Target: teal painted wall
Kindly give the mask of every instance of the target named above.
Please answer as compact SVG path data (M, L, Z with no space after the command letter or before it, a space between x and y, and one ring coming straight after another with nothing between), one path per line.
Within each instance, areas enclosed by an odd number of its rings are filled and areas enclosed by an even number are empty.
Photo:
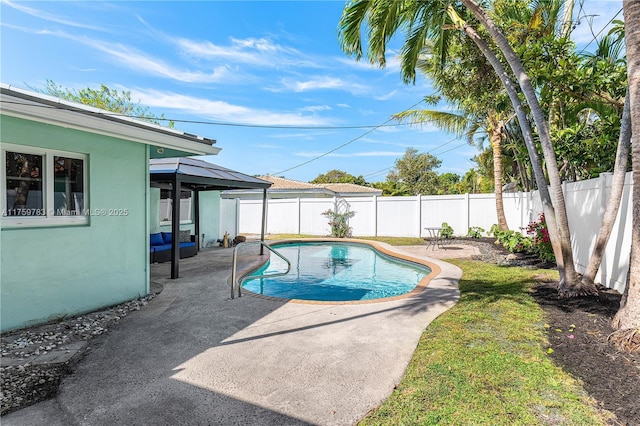
M220 191L202 191L200 194L200 241L203 247L211 247L219 245L215 242L219 239L222 239L222 235L220 235ZM202 234L204 234L204 245L203 243Z
M149 200L148 148L143 144L5 116L0 116L1 142L88 154L88 209L128 209L128 216L92 216L88 225L8 229L2 229L0 233L0 261L1 327L3 331L24 327L71 315L83 313L146 295L149 287L148 221L147 208Z
M149 228L150 233L156 233L161 232L159 208L160 202L161 192L160 188L150 188ZM171 232L170 228L169 230L164 232Z

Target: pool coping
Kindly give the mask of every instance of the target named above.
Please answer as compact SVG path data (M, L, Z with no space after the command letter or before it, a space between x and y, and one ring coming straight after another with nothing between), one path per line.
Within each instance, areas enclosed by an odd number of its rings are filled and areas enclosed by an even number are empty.
M376 241L366 240L351 238L338 238L325 237L321 238L301 238L278 240L266 243L270 246L281 244L333 242L351 243L367 245L387 256L401 260L415 263L430 268L431 272L424 277L410 292L400 295L368 300L340 301L321 301L298 299L281 298L259 294L243 288L242 293L254 297L266 300L312 305L356 305L382 303L410 298L422 293L428 286L431 281L441 273L441 268L436 264L427 260L415 257L396 250L389 244ZM237 281L241 280L268 262L269 256L264 258L254 266L243 271L238 274ZM230 286L233 284L230 276L227 281Z

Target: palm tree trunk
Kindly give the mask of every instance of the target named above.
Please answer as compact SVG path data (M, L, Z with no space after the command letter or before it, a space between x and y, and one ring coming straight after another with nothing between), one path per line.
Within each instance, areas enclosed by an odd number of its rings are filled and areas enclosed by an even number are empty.
M503 174L502 169L502 129L504 125L500 120L496 123L491 123L491 127L488 132L491 143L493 155L494 179L494 188L496 207L496 212L498 221L498 225L500 229L505 231L509 229L504 211L504 207L502 185L502 178Z
M622 301L620 309L615 316L612 323L614 328L625 329L635 329L635 333L640 333L640 3L636 0L623 0L623 7L626 26L625 31L625 36L627 51L627 72L632 132L634 136L632 142L633 181L632 208L632 237L629 276L626 292L626 298Z
M564 197L562 190L555 153L551 142L548 125L532 84L521 62L511 47L505 36L475 0L462 0L462 2L485 27L505 57L516 77L529 106L538 131L550 181L551 193L555 210L555 218L562 257L562 266L564 273L559 285L559 293L563 296L570 296L597 293L596 287L583 285L575 270L568 220ZM552 218L546 215L548 227Z
M555 213L542 165L540 158L536 149L533 137L533 132L529 124L529 120L526 113L515 86L511 80L507 72L500 61L487 44L472 27L463 24L462 29L474 42L485 56L496 72L506 90L516 114L530 159L546 220L550 238L560 276L560 282L563 282L565 273L563 258L558 232L555 219Z
M631 121L630 112L629 93L627 92L621 123L621 126L613 176L611 193L607 202L607 206L604 214L596 241L585 272L581 280L588 285L593 285L596 273L600 267L603 255L615 222L619 208L623 192L628 160L629 148L631 137Z

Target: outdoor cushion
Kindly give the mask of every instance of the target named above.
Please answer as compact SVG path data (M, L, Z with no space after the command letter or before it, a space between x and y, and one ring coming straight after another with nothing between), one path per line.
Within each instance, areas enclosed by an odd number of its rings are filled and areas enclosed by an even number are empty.
M195 246L195 242L180 242L180 247L182 248L189 247L193 247Z
M164 244L163 237L161 233L152 233L154 234L150 234L150 245L152 246L156 246Z
M151 246L149 249L150 253L156 252L154 251L157 249L154 249L156 248Z
M162 232L162 238L164 243L166 244L170 244L172 241L172 233Z

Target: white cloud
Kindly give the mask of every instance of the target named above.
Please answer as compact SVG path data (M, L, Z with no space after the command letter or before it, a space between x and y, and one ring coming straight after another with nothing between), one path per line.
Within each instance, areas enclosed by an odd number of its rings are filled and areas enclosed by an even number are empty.
M311 112L325 111L332 110L331 106L325 105L317 105L313 106L309 106L305 107L299 109L300 111Z
M340 78L325 76L316 76L303 80L296 80L289 78L284 78L280 80L280 87L268 89L275 92L288 91L297 92L295 93L317 90L340 90L355 94L362 94L366 93L370 90L367 86L347 81Z
M388 100L394 96L397 92L397 90L395 90L383 95L373 97L377 100L382 100L380 101Z
M189 83L213 83L222 82L229 83L241 79L241 75L235 70L223 66L212 68L210 72L196 71L181 69L168 64L161 60L120 43L110 43L93 39L85 36L77 36L61 31L54 31L44 30L39 34L51 35L72 40L88 46L101 52L122 65L144 74L154 75L177 81Z
M16 3L6 0L1 0L0 2L14 9L24 13L47 21L74 27L79 28L103 31L102 28L89 25L83 23L70 20L56 15L26 6L22 3Z
M172 92L167 92L151 89L147 90L141 89L131 89L133 99L139 99L141 103L147 106L180 111L190 113L213 120L235 123L259 125L306 126L315 126L330 125L329 120L313 116L302 115L298 113L280 112L234 105L227 102L194 97Z
M303 67L318 68L316 64L298 50L280 45L267 38L247 38L243 39L231 38L229 45L219 45L206 40L194 40L183 38L169 38L184 54L211 61L220 60L232 63L240 63L269 68L294 67Z

